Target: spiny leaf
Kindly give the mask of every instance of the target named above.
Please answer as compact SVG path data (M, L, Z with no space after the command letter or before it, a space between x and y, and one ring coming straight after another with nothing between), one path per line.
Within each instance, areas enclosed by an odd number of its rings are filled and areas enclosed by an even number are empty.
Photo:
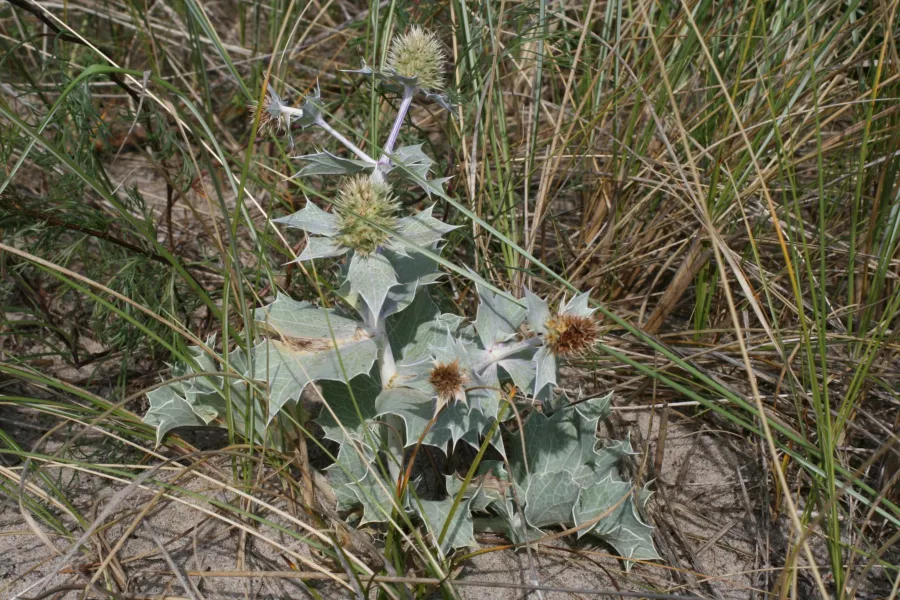
M295 228L303 230L310 234L314 234L328 236L332 236L337 232L338 226L338 219L336 215L324 211L312 202L307 201L306 206L302 209L290 215L273 220L273 222L280 223Z
M549 417L539 412L534 412L520 431L513 434L510 446L510 459L516 480L522 483L529 474L533 475L567 470L577 479L584 473L592 471L598 455L595 451L597 441L596 430L601 412L597 409L579 411L575 405L559 411ZM588 400L582 404L596 404L607 405L609 401L607 397ZM527 456L527 471L524 463Z
M532 474L528 479L527 488L525 492L525 517L530 525L537 527L564 525L572 521L572 512L579 495L580 487L573 478L571 473L563 469L562 470Z
M254 378L269 383L269 421L273 418L289 400L298 400L305 386L314 381L324 380L348 381L356 376L368 373L374 363L377 353L376 343L370 338L366 337L360 339L338 340L338 348L315 346L311 348L272 340L263 341L253 348L254 362Z
M449 332L455 333L463 319L456 315L442 314L424 289L416 294L414 299L405 310L390 317L387 322L388 333L395 356L401 364L410 365L430 358L432 345L436 343Z
M431 249L441 240L443 235L457 228L457 226L449 225L437 219L432 216L434 206L432 205L420 213L399 220L397 227L398 244L407 245L412 249L421 248Z
M536 333L547 333L545 325L551 315L547 301L539 297L526 289L524 299L527 309L527 319L529 327Z
M323 151L318 153L294 157L298 160L306 161L308 164L292 175L292 178L316 175L347 175L357 173L369 168L374 167L374 163L370 163L364 160L341 158L327 151Z
M339 508L345 510L354 508L358 505L363 505L363 515L360 521L361 525L372 522L386 522L391 515L392 506L388 491L392 489L391 484L383 480L372 463L375 454L363 444L354 448L350 442L342 444L337 457L337 462L325 469L339 502ZM361 449L361 456L357 449Z
M611 476L583 489L574 510L575 525L579 526L609 512L609 514L592 527L579 531L579 538L588 532L599 537L614 547L618 554L626 559L625 565L627 571L633 563L627 559L642 560L654 560L660 558L652 542L652 527L644 522L637 513L637 507L632 497L633 492L631 483L616 480ZM650 494L642 490L638 493L640 505L646 504Z
M485 349L491 349L495 344L508 341L515 334L525 317L525 311L511 296L496 294L480 284L476 284L480 301L477 311L475 322L475 328Z
M353 337L364 326L361 322L338 315L334 310L321 308L304 301L296 301L285 295L279 293L274 302L253 312L255 320L263 323L284 337L302 339L312 339L321 338L330 340L334 337L340 339Z
M455 511L443 541L440 545L441 552L445 554L452 549L471 547L477 545L474 536L474 529L471 511L470 502L463 502ZM439 537L448 519L453 502L453 498L447 498L439 501L421 500L413 503L419 516L425 524L430 537L436 546Z
M375 253L366 256L354 254L350 262L347 277L351 291L360 295L365 302L374 317L378 318L389 290L398 283L397 276L393 266L383 254Z
M152 391L147 394L150 406L149 410L143 419L144 423L157 428L156 441L158 445L168 432L176 427L205 426L208 422L198 416L193 410L190 403L183 397L177 393L173 386L165 386Z
M373 369L371 373L352 378L349 389L347 383L335 381L323 381L319 384L322 397L327 403L327 407L323 406L316 421L322 427L325 438L338 442L346 442L345 430L353 440L365 441L374 445L378 444L380 428L369 422L376 417L375 400L382 388L377 376L377 369Z
M307 239L307 245L296 260L299 262L321 258L337 257L346 253L348 249L329 238L325 237L312 236Z
M534 357L535 374L534 391L536 395L543 391L546 386L555 386L557 382L557 364L556 357L547 346L541 346L536 353Z
M434 162L423 150L423 143L413 145L403 146L399 148L390 156L392 165L400 165L407 169L414 171L423 177L427 176Z
M415 445L422 434L428 426L435 412L435 403L431 396L419 390L403 387L387 389L381 392L376 400L376 406L377 416L388 414L398 415L405 423L405 447ZM437 430L432 429L427 443L442 449L450 438L447 432L441 429Z

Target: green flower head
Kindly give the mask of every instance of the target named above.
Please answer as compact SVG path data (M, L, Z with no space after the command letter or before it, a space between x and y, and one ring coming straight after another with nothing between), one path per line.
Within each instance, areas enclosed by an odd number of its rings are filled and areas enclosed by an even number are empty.
M362 175L344 180L338 192L338 230L334 238L339 244L353 250L361 255L369 255L390 239L390 232L396 227L398 220L396 214L400 206L393 197L387 184L366 175Z
M394 38L387 59L387 67L401 77L409 79L415 79L418 86L423 89L437 92L443 89L444 83L443 75L445 59L445 54L441 44L433 33L428 32L415 25L409 32Z

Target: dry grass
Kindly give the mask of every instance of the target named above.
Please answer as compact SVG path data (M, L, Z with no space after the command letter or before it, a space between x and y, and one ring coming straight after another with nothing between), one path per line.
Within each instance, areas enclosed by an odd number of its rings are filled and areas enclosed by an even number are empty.
M265 82L297 100L319 83L340 130L365 146L389 125L387 101L338 69L378 63L392 34L414 22L432 27L450 50L461 110L455 121L427 106L413 111L410 137L427 137L426 151L444 161L453 198L477 219L442 204L445 217L464 226L445 254L503 287L561 294L587 288L605 316L603 345L570 365L572 387L615 393L617 411L611 426L635 435L634 475L658 491L650 510L664 562L622 573L611 557L551 539L511 581L566 588L558 597L584 597L601 588L716 598L898 598L900 367L897 336L900 211L897 2L547 3L195 3L13 1L0 7L0 151L7 166L0 188L0 295L5 309L0 334L0 542L21 560L0 559L0 597L45 581L41 597L184 598L255 597L428 596L499 597L499 589L471 591L464 582L487 579L483 556L461 557L447 569L459 584L428 580L413 548L386 550L380 532L355 531L315 500L316 449L301 444L293 455L248 448L231 432L214 441L173 438L154 450L153 432L140 423L143 396L188 346L212 334L239 345L251 311L282 289L299 298L314 296L313 274L279 266L301 248L268 222L297 208L304 194L327 200L327 182L289 180L296 151L268 139L250 140L246 104L260 98ZM559 554L595 578L563 587L541 565ZM471 308L475 289L456 277L442 287L447 302ZM294 132L297 150L332 146L320 131ZM403 203L423 207L426 199L405 193ZM485 548L501 549L504 541L487 536Z

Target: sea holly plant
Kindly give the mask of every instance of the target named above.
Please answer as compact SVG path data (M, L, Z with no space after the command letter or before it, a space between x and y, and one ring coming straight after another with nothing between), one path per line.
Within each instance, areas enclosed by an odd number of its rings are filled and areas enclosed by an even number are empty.
M279 294L271 303L256 310L255 346L231 351L227 363L208 358L213 342L191 351L191 364L176 367L177 380L152 392L146 422L157 428L159 439L175 427L230 424L249 441L288 451L290 423L298 416L301 394L308 389L322 401L317 422L325 438L340 445L334 461L326 470L338 510L357 511L361 523L399 523L420 528L442 554L475 544L474 530L487 528L505 533L515 544L539 539L546 528L561 527L609 543L626 562L657 558L650 529L639 513L650 494L622 478L621 463L632 451L628 441L610 442L598 437L598 424L609 412L610 396L571 401L557 389L559 363L590 351L601 335L585 293L554 306L525 289L523 298L496 288L473 272L467 272L479 297L474 320L440 310L430 291L439 282L442 244L455 228L435 216L435 206L404 216L396 183L404 179L432 194L445 180L431 176L434 163L419 142L395 148L414 97L447 105L443 92L445 55L437 37L416 27L395 39L383 68L354 71L376 79L387 95L399 94L399 112L376 159L330 126L318 90L295 109L271 91L253 114L264 134L290 134L293 128L320 127L347 149L350 158L324 151L297 157L304 164L294 177L339 175L326 210L309 200L302 210L274 221L303 234L306 244L296 260L324 273L332 269L338 280L328 308ZM439 486L426 486L410 465L422 444L446 455L478 449L480 458L465 473L444 473Z

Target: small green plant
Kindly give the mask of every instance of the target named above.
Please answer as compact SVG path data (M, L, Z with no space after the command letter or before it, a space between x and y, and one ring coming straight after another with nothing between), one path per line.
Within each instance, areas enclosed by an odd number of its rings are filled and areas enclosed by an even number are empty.
M441 552L474 545L475 526L501 531L517 544L542 537L541 528L561 526L604 539L627 561L656 558L650 527L640 519L637 508L650 495L620 477L620 459L632 452L629 442L605 442L597 437L598 422L609 412L610 396L572 403L556 389L558 361L586 352L599 342L599 329L585 293L577 295L556 309L526 290L521 300L469 272L480 296L475 321L440 311L428 289L439 280L443 237L456 229L433 216L433 206L417 214L402 216L390 180L406 179L432 195L446 180L430 177L434 162L418 144L394 148L413 99L419 94L449 107L443 92L444 52L435 36L416 28L394 40L384 69L358 69L401 97L398 113L378 159L369 155L327 124L317 92L295 109L270 90L254 116L261 131L290 133L294 125L323 127L350 151L352 159L324 152L299 157L305 163L296 176L342 175L329 213L309 201L301 211L275 221L306 233L306 247L296 260L340 259L337 309L296 301L283 294L255 313L261 337L253 348L230 350L226 369L205 350L196 348L194 364L177 367L178 380L149 394L150 409L144 420L156 427L159 440L173 427L215 424L228 425L245 438L280 448L287 443L301 393L312 383L324 405L318 419L326 438L341 445L333 465L326 469L340 510L362 509L360 522L420 523ZM426 491L421 480L410 478L416 448L424 443L450 455L463 443L481 451L464 478L446 474L445 492ZM495 460L480 460L490 446ZM505 432L500 423L518 425Z

